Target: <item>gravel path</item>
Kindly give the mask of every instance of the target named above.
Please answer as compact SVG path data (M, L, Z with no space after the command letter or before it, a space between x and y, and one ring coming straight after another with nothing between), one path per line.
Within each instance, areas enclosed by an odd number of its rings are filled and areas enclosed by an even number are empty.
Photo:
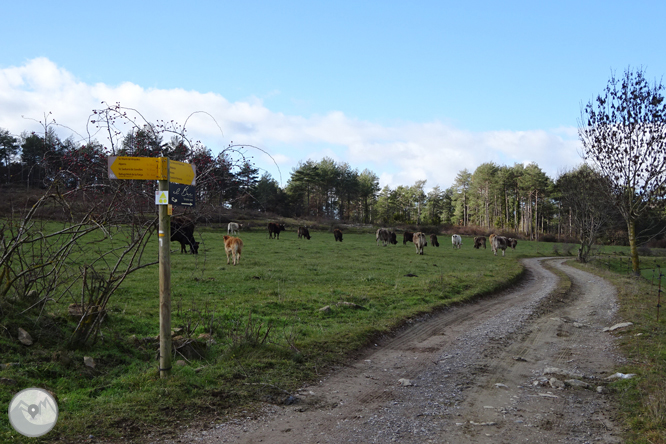
M564 259L551 260L550 264L566 273L574 285L565 297L554 292L559 278L542 266L543 259L528 259L523 262L527 270L526 278L517 287L474 303L457 306L424 318L378 343L356 362L334 373L316 385L303 388L297 396L298 402L288 406L266 405L259 419L235 420L221 424L208 424L185 428L176 439L158 442L177 443L388 443L554 443L621 442L619 426L614 422L615 408L610 394L604 389L605 377L611 374L622 359L615 349L613 336L601 330L615 323L616 297L614 288L600 277L563 265Z

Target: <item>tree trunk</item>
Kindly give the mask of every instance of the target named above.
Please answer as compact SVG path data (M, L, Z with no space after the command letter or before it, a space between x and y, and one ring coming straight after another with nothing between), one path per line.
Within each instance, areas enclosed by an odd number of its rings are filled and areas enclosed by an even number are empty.
M638 251L636 235L636 231L635 220L629 220L627 224L628 228L628 234L630 246L630 252L632 263L632 271L635 276L640 276L640 267Z

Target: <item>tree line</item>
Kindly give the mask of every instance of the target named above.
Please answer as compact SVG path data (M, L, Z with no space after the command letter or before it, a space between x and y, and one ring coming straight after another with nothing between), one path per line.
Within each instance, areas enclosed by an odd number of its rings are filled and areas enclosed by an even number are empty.
M464 169L457 174L449 188L443 189L437 185L428 190L426 181L394 187L380 187L378 175L367 169L361 171L344 162L337 162L330 158L302 161L292 170L284 188L267 172L261 174L246 155L248 146L230 145L217 155L204 145L187 137L186 128L172 121L145 122L141 125L118 104L94 111L90 124L106 138L105 145L91 137L76 142L72 137L62 140L45 120L43 134L25 133L15 136L0 128L0 176L5 184L33 187L47 187L56 182L69 189L103 191L109 187L107 160L109 155L146 156L150 157L167 156L172 159L192 163L197 167L197 211L201 213L210 208L248 210L286 217L381 225L449 225L518 233L528 239L576 238L581 244L583 254L598 240L631 244L634 257L640 241L661 236L664 226L664 200L666 189L666 110L661 83L648 84L643 70L627 69L621 78L612 76L604 92L581 109L579 133L583 148L583 164L552 179L535 163L507 165L485 162L472 171ZM122 184L143 200L147 209L152 205L154 183ZM121 131L119 122L130 123L130 131Z
M190 147L183 138L174 135L166 142L163 136L148 124L128 132L120 139L116 150L112 153L99 142L75 143L72 138L61 140L52 128L47 128L44 134L24 133L17 137L11 135L8 130L0 129L0 158L3 183L30 188L44 188L57 181L68 189L82 189L109 183L107 160L109 155L164 157L194 164L197 170L197 205L211 205L230 209L260 211L286 217L382 225L446 225L479 227L488 231L508 231L521 233L530 240L549 235L576 237L580 226L574 223L578 213L577 207L563 197L562 186L572 180L565 174L555 179L551 178L536 164L506 166L489 162L481 164L473 171L464 169L457 174L451 186L445 189L437 185L428 190L425 179L412 184L380 188L378 175L367 169L359 171L345 162L337 162L330 158L300 162L292 171L285 186L281 187L269 173L262 174L248 159L234 160L227 151L215 156L204 146ZM137 182L124 185L145 190L146 196L150 196L155 185Z

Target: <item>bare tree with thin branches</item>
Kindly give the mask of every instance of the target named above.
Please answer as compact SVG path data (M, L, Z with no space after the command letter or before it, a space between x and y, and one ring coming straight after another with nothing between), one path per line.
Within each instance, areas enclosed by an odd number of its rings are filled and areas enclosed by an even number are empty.
M613 73L602 94L582 108L578 132L583 145L583 157L593 165L610 183L612 200L626 223L631 252L632 268L635 275L640 274L637 225L638 220L652 208L663 205L666 192L666 104L662 92L664 88L661 82L650 85L642 68L634 71L628 68L619 79Z

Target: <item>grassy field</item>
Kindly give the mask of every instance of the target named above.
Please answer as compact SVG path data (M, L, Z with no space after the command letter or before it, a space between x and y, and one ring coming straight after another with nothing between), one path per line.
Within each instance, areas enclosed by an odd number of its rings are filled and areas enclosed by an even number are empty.
M312 240L298 239L294 231L280 233L280 240L270 240L264 229L240 233L245 245L239 266L226 265L221 228L210 228L200 231L200 255L180 254L178 244L172 244L172 325L177 344L184 344L173 357L185 365L174 365L171 378L161 379L158 373L158 273L156 265L133 274L110 300L108 317L97 344L83 350L72 350L64 346L75 324L65 316L70 300L48 305L46 316L33 311L2 322L8 334L0 335L1 363L17 363L0 370L0 377L17 382L13 385L0 384L0 398L5 406L21 388L42 387L56 394L60 410L59 421L44 443L58 437L71 442L90 435L109 438L130 437L150 432L160 433L196 419L218 420L255 409L258 401L281 403L297 388L352 358L355 351L419 314L496 291L520 277L519 257L565 253L569 246L520 241L516 251L508 251L506 257L493 256L491 250L474 250L471 238L463 238L463 249L453 250L448 236L440 236L441 248L426 247L424 256L416 255L413 245L377 246L373 233L345 233L343 243L335 242L331 232L312 232ZM0 416L0 442L21 442L26 439L12 430L5 415ZM11 339L18 326L26 329L38 340L28 348ZM604 253L610 262L621 264L627 248L607 249ZM84 365L84 355L94 358L95 369Z
M174 355L186 365L175 365L170 379L159 379L156 337L159 330L158 271L156 266L133 273L111 299L102 334L95 345L83 350L69 350L65 345L75 323L66 317L67 306L76 300L47 305L46 315L31 311L4 323L9 335L0 336L3 363L17 363L0 371L0 377L15 381L17 385L0 385L0 398L7 404L18 388L44 387L56 394L60 409L59 421L48 437L72 438L89 436L127 437L201 417L214 418L249 410L256 401L283 402L296 388L351 358L354 351L418 314L495 291L516 279L523 272L517 260L520 250L508 252L505 258L493 256L490 250L473 250L470 239L465 239L462 250L453 250L448 241L438 248L426 247L425 256L416 255L413 245L377 246L372 233L345 233L343 243L335 242L331 232L312 232L312 240L298 239L294 232L282 232L279 240L269 240L265 230L240 233L245 245L239 266L227 265L221 229L202 230L200 255L180 254L176 243L172 244L172 325L176 335L195 340ZM29 331L37 343L28 348L11 339L19 326ZM2 416L0 440L21 440ZM84 365L84 356L93 357L95 369ZM522 254L530 253L529 243L523 245Z

